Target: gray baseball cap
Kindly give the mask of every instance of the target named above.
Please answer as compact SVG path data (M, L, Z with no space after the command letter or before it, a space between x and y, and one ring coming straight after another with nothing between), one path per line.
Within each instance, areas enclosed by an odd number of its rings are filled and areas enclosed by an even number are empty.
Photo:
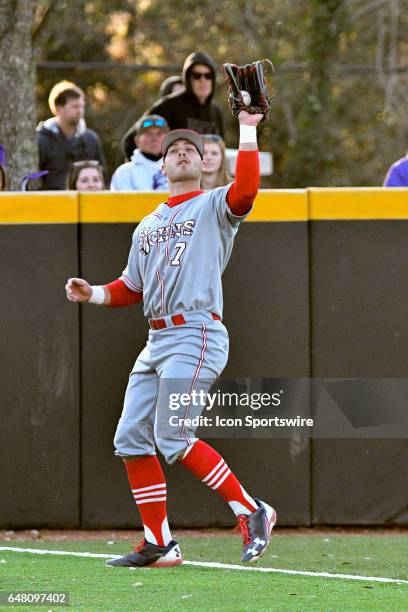
M202 136L197 132L193 130L187 129L176 129L170 131L166 133L163 139L161 147L163 158L165 158L168 149L175 141L180 140L185 140L189 142L195 146L200 154L201 158L203 158L204 150L204 144Z

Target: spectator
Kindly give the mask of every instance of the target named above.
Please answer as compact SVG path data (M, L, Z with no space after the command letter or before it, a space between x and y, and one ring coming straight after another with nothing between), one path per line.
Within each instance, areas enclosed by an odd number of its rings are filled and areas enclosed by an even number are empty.
M73 83L66 81L61 81L52 88L49 98L49 106L54 116L38 125L37 131L39 150L40 170L49 170L44 182L44 189L66 189L66 178L71 164L76 161L93 159L98 161L105 167L105 161L99 138L95 132L86 128L84 119L85 99L83 91Z
M218 135L207 135L209 134L203 136L204 144L204 150L203 163L201 182L201 188L205 190L209 190L220 186L224 186L232 180L227 173L227 167L225 149L225 144L222 138Z
M166 121L163 117L156 115L148 115L140 117L133 128L134 134L133 139L131 160L118 167L113 175L111 183L111 191L118 191L155 190L162 191L166 191L168 187L166 176L161 171L162 164L161 143L164 135L169 129ZM130 147L130 141L128 141L128 147Z
M100 191L105 189L103 168L99 161L95 160L85 160L73 163L68 173L66 181L66 187L68 190L89 191Z
M169 95L173 93L178 93L184 90L184 86L182 81L182 77L174 75L175 76L170 76L165 79L162 83L160 87L159 94L160 98Z
M145 113L148 114L154 113L164 117L167 121L170 129L185 128L192 129L202 134L210 133L224 136L222 115L219 107L212 99L215 87L216 65L210 56L204 53L192 53L185 59L182 75L182 81L185 87L183 91L171 94L160 99ZM133 125L125 135L123 141L127 157L129 157L129 148L133 147L134 130Z
M406 156L401 158L392 164L388 171L386 176L384 182L383 186L390 187L408 187L408 153Z

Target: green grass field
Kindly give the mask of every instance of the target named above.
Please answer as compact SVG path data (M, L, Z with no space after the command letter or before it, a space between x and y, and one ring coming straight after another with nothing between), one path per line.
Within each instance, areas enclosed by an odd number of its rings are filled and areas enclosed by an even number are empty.
M408 583L381 583L365 580L267 573L184 565L168 569L148 569L104 568L104 559L67 556L43 555L2 550L3 546L68 551L77 551L112 555L128 553L131 547L128 542L119 539L109 546L106 540L69 541L27 541L0 542L0 591L39 591L68 592L70 596L70 609L119 611L134 610L161 612L177 610L246 611L315 611L408 610ZM275 568L319 572L325 572L408 580L408 538L400 535L335 535L309 536L276 534L265 554L255 567ZM184 537L178 538L185 560L239 564L241 546L239 538L232 536ZM58 610L63 608L50 605L33 608L40 610ZM3 610L21 610L23 606L2 606Z

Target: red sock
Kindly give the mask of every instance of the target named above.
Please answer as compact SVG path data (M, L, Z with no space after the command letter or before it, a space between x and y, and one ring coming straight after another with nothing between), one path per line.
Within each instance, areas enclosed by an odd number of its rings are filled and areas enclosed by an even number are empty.
M172 540L167 518L166 505L166 484L164 475L160 464L156 456L141 456L128 461L124 461L131 489L143 521L145 537L148 542L162 546L166 546Z
M217 491L221 496L230 506L236 515L249 514L257 510L258 506L241 485L236 477L231 471L219 453L210 446L201 440L198 440L192 447L187 454L181 461L193 474L199 478L212 489Z

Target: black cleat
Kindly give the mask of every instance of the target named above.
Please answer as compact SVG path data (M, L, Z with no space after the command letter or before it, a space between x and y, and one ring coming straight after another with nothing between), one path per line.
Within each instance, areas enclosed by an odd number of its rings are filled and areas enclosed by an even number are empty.
M243 562L254 562L264 553L269 543L273 527L276 523L277 517L276 511L270 506L260 500L255 498L254 500L258 506L259 509L249 515L239 515L238 520L238 528L240 529L243 540L243 554L241 560Z
M165 548L148 542L145 539L133 552L126 556L113 558L106 561L105 565L111 567L119 566L124 567L143 567L147 566L158 567L171 567L182 563L182 558L180 549L176 541L172 540Z

